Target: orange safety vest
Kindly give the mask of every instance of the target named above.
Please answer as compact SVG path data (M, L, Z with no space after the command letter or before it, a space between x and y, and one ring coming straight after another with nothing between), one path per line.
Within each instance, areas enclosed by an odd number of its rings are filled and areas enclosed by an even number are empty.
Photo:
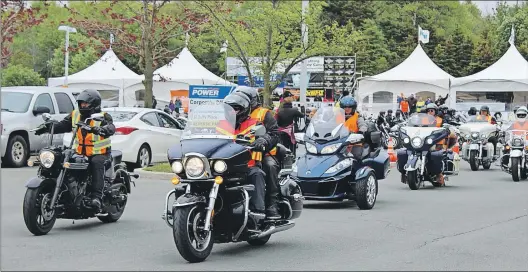
M91 133L86 133L86 136L83 137L83 133L81 129L77 129L76 124L81 121L81 115L77 110L73 110L71 115L72 119L72 130L75 131L77 130L75 139L72 146L76 153L87 156L99 155L106 154L111 145L111 140L102 136ZM101 122L97 121L91 120L89 124L92 127L100 126Z
M356 112L345 121L344 126L347 127L350 132L352 132L356 133L359 131L358 122L359 115L358 112ZM338 122L341 120L337 120Z
M511 129L515 130L519 130L528 131L528 122L526 121L516 121L512 124L511 128L512 127ZM527 138L528 140L528 136L527 134ZM514 135L516 134L515 132Z
M491 120L492 122L492 117L489 115L485 116L481 115L478 115L476 119L477 120L486 120L490 123L492 123Z
M408 102L403 100L403 101L400 102L400 107L402 112L409 112L409 104Z
M242 122L238 129L233 128L230 123L225 120L220 121L216 128L216 131L225 135L235 138L239 135L246 135L250 137L250 143L254 142L256 136L249 134L252 128L257 125L258 121L252 118L249 118ZM248 163L248 167L252 167L256 165L256 161L262 161L262 152L251 152L251 159Z
M269 109L262 107L258 107L251 112L250 118L254 119L261 123L263 123L266 115L268 111L270 111ZM273 156L277 154L277 148L275 147L270 151L269 150L268 154Z
M441 127L442 125L443 119L437 116L436 117L436 127Z

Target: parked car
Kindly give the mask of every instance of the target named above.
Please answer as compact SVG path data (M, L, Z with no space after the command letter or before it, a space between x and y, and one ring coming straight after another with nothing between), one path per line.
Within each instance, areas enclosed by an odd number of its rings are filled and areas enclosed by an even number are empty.
M73 93L79 93L83 90L70 88L35 86L18 86L16 87L5 87L1 88L1 100L2 118L0 127L1 135L1 152L2 162L8 166L17 167L21 167L27 164L27 161L31 153L37 152L46 145L47 134L37 136L28 130L34 129L43 122L40 115L44 113L50 113L53 119L61 119L70 114L77 105ZM54 143L60 144L62 141L62 135L54 138Z
M104 108L103 111L108 113L112 116L116 129L116 133L111 137L112 149L120 150L123 154L122 160L126 163L129 168L142 168L154 163L167 161L167 151L170 147L179 142L184 125L171 116L159 110L154 109L130 107L113 107L111 108ZM64 145L69 145L71 138L71 132L64 136Z

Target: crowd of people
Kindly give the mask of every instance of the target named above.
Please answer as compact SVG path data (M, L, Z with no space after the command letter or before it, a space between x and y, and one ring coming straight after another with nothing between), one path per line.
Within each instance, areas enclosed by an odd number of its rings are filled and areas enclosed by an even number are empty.
M439 107L444 104L450 94L448 94L444 97L439 96L438 100L434 100L429 97L424 101L423 97L420 96L416 97L412 93L409 97L405 97L402 92L397 98L397 103L401 111L406 117L412 114L412 113L421 112L423 108L432 103Z

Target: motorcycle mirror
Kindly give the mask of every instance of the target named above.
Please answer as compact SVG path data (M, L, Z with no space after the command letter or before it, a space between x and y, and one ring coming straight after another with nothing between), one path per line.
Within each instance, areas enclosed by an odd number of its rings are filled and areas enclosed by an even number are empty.
M104 115L101 113L95 113L91 115L90 118L94 120L100 120L104 119Z
M266 129L263 125L259 125L254 127L251 129L252 134L253 134L258 137L263 136L266 134Z
M42 115L42 119L45 121L47 121L51 119L51 115L48 113L43 113Z

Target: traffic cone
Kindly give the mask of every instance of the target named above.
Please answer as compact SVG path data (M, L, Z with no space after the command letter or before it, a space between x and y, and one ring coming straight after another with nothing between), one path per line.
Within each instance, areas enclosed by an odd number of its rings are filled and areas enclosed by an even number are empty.
M392 163L397 161L397 157L393 147L393 142L392 137L389 137L388 144L388 149L387 151L389 155L390 161Z

